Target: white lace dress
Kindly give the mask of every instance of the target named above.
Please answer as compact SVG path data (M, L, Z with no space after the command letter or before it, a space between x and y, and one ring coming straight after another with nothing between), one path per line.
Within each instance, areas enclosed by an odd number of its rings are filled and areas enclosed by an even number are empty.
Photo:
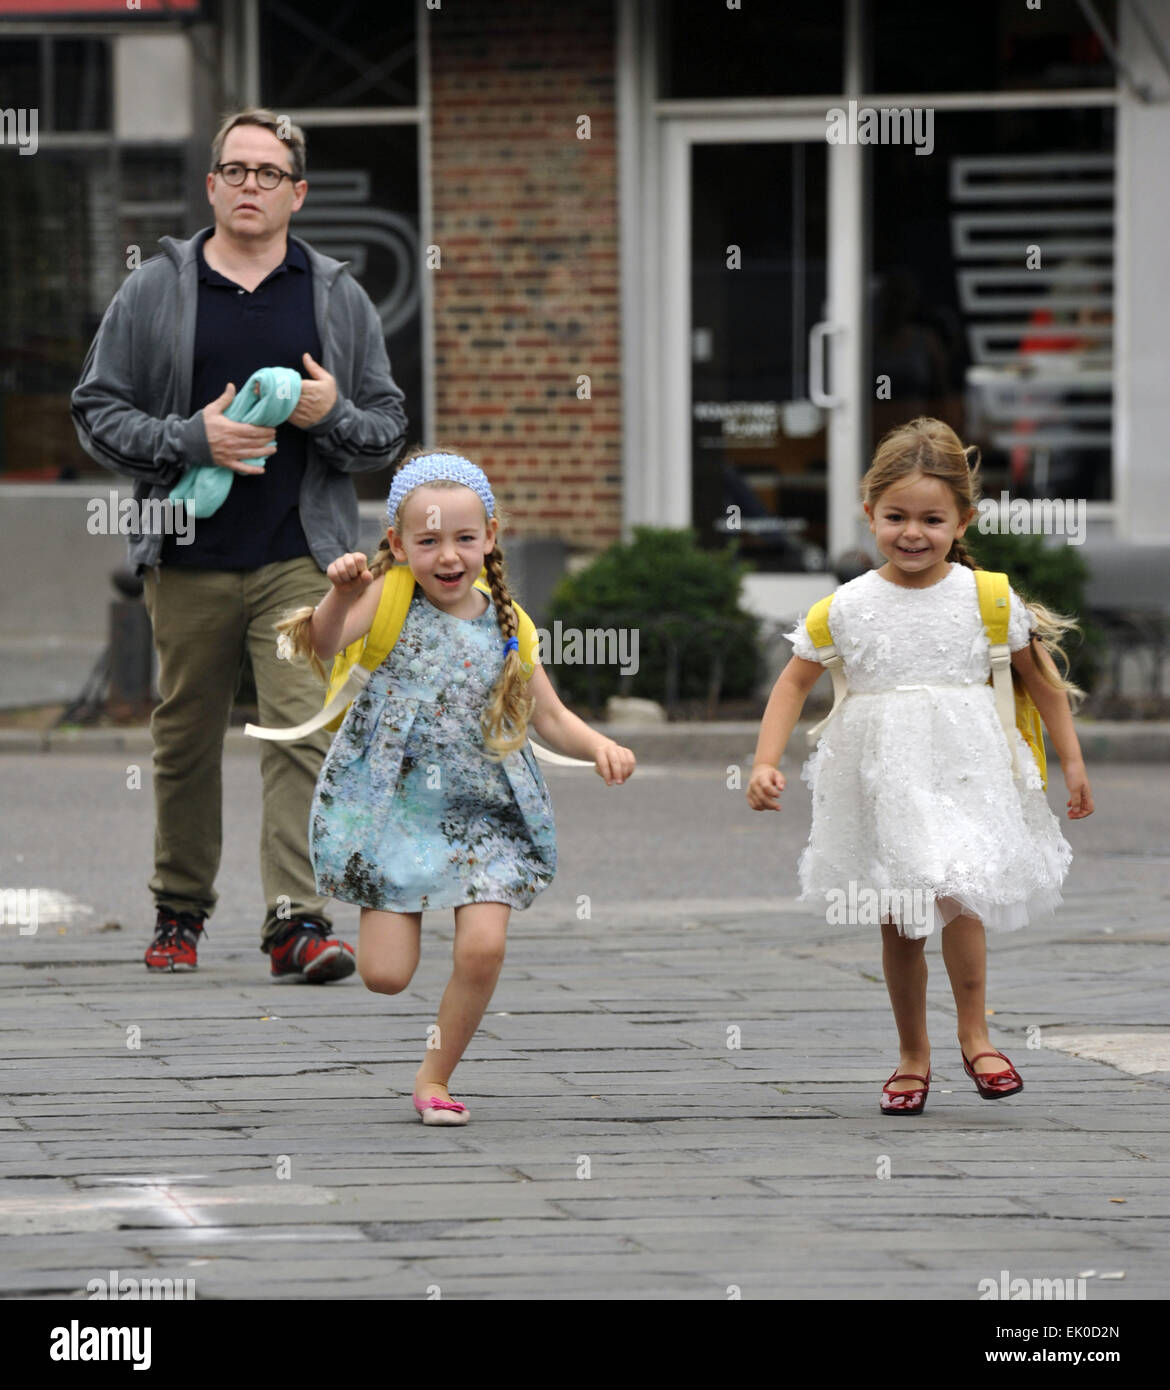
M802 774L812 792L812 828L798 866L802 901L816 906L829 923L870 924L890 915L905 936L924 937L961 912L978 916L990 930L1012 930L1056 909L1072 853L1047 802L1036 763L1022 738L1016 734L1023 780L1013 779L1009 747L995 709L987 638L982 626L973 571L954 563L945 578L924 590L901 587L871 571L838 589L829 611L829 629L843 664L849 695L824 731ZM1013 652L1027 645L1033 619L1012 590L1008 637ZM803 620L788 637L798 657L817 659Z

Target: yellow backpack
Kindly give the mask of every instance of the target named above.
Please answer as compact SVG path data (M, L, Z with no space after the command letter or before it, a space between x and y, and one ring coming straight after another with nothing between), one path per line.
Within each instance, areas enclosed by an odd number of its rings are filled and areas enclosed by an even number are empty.
M245 733L257 738L275 741L296 741L321 728L333 731L339 728L350 705L394 647L402 630L415 589L415 580L407 565L395 565L384 572L383 586L374 620L369 632L336 654L328 683L323 709L308 722L286 729L266 728L250 724L245 725ZM534 624L525 611L513 601L519 624L518 645L523 680L530 679L538 660L539 640ZM485 582L486 571L482 569L473 586L490 596L490 586Z
M1021 775L1013 730L1018 730L1032 751L1045 789L1047 772L1042 720L1034 702L1023 686L1014 686L1011 668L1011 654L1007 638L1010 609L1010 584L1006 573L975 570L975 577L982 621L989 640L992 672L988 682L994 689L997 712L1010 748L1014 775ZM820 733L836 713L847 693L842 659L836 650L828 624L829 609L834 595L817 602L807 615L806 626L817 653L817 658L829 671L834 685L834 702L829 714L807 733L810 744L815 743Z

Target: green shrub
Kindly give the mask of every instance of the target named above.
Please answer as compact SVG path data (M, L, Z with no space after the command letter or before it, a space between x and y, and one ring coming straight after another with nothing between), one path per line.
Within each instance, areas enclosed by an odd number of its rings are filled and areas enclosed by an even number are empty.
M617 665L552 665L553 676L564 698L600 707L610 695L619 694L655 699L674 709L680 701L704 700L710 714L721 695L735 697L751 694L759 673L758 620L739 607L742 579L748 568L732 549L700 550L693 530L638 526L630 543L616 542L578 573L563 576L551 599L548 624L576 630L624 628L638 631L638 673L623 678Z
M971 527L963 538L964 545L984 568L1007 573L1014 589L1026 599L1032 599L1063 615L1075 618L1082 630L1081 634L1071 634L1063 645L1070 663L1069 677L1084 690L1091 691L1104 651L1104 633L1087 615L1084 589L1089 570L1077 547L1066 545L1049 546L1041 535L981 534Z

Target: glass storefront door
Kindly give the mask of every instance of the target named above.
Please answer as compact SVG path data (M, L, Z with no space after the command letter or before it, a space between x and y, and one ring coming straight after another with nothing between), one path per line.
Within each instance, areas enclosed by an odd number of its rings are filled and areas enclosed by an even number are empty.
M1114 113L1100 104L1083 110L938 110L929 157L905 142L854 147L826 142L824 118L713 115L670 120L664 142L663 411L663 514L694 527L702 544L716 548L734 541L760 574L811 572L829 567L858 546L873 554L860 514L856 486L884 432L922 414L943 418L982 453L985 497L1067 497L1098 505L1112 502Z
M822 142L695 143L691 150L691 333L692 519L705 545L733 536L758 570L810 570L826 564L827 413L810 396L820 372L824 333L813 330L826 316L826 143Z
M1140 54L1145 43L1120 4L1027 6L1004 0L926 8L917 0L747 7L753 11L646 0L655 20L656 87L645 113L657 127L646 168L659 159L658 183L643 198L642 267L653 290L640 305L654 340L634 336L647 423L629 431L651 466L631 481L630 517L693 526L705 546L736 543L762 577L758 589L797 604L798 574L828 563L853 569L872 550L856 487L882 434L920 414L943 418L982 453L985 497L1082 499L1096 521L1111 519L1125 491L1114 447L1130 427L1114 417L1114 244L1122 245L1122 163L1115 164L1123 53ZM829 133L845 111L870 123Z
M666 405L674 424L665 449L675 488L687 497L686 516L704 546L721 547L733 540L758 573L824 570L839 539L830 537L830 464L845 438L841 421L860 412L841 366L845 337L857 329L831 319L832 282L841 279L831 249L845 233L831 230L831 161L841 153L825 141L823 120L782 118L676 122L668 134L666 194L673 225L666 256L667 331L671 336Z

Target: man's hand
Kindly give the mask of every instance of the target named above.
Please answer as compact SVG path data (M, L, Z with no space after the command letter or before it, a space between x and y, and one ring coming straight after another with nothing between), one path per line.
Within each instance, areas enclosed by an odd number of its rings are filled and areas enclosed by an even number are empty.
M289 423L304 428L318 422L333 408L338 396L336 382L333 376L326 371L306 351L302 358L310 379L302 381L300 397L296 408L289 417Z
M264 469L244 462L249 459L268 456L276 451L275 432L272 428L245 424L228 419L224 413L236 394L234 383L229 383L221 396L204 407L201 413L214 464L245 475L263 474Z

